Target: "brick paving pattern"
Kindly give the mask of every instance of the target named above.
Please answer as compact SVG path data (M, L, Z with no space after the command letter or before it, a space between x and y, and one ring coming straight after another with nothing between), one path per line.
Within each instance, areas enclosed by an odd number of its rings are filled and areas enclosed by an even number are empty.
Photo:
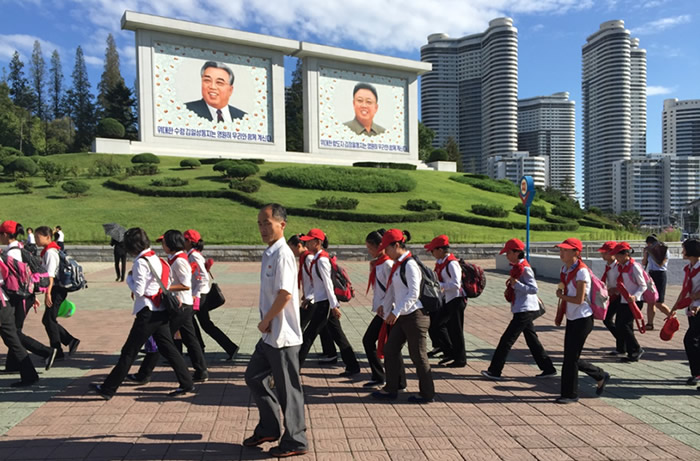
M487 289L481 297L470 302L465 319L469 362L465 369L433 368L438 400L428 405L408 405L405 398L418 390L414 372L409 366L409 391L393 403L375 402L361 385L370 378L367 366L356 379L339 378L343 365L321 367L310 356L303 374L310 453L297 459L333 460L410 460L415 459L464 460L613 460L700 459L700 392L683 384L689 374L682 343L686 322L670 343L661 341L656 330L639 337L646 353L640 363L624 364L603 355L615 345L608 331L597 321L583 354L613 375L604 397L596 400L593 381L581 375L581 402L563 407L552 402L559 392L559 379L534 379L537 370L522 337L512 351L501 382L487 381L481 376L511 315L502 295L506 275L489 271ZM223 362L225 355L209 337L205 337L211 379L189 397L174 399L165 394L177 385L170 368L160 367L146 386L123 385L113 400L105 401L88 392L88 383L102 380L116 360L132 321L128 288L113 281L113 270L108 263L85 264L91 287L70 297L79 305L76 316L60 321L82 342L78 353L41 374L40 384L26 391L7 388L18 376L0 374L0 460L234 460L267 459L270 443L254 449L241 447L242 439L251 434L259 416L243 380L246 363L259 337L257 330L258 265L254 263L218 263L213 269L229 303L211 314L215 321L242 348L234 363ZM343 306L342 325L360 357L364 358L360 340L370 319L370 299L363 294L367 279L367 262L350 262L346 264L356 288L357 298ZM540 294L549 310L537 323L539 336L559 369L562 357L564 329L553 326L555 283L540 281ZM47 339L38 315L30 314L25 330L41 341ZM669 287L668 299L675 299L680 287ZM493 261L483 261L485 268L494 267ZM658 331L663 319L656 320Z

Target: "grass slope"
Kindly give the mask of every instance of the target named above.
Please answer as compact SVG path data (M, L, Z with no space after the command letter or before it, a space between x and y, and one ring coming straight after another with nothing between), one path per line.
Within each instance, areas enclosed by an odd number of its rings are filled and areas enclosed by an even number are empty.
M107 243L101 224L115 221L127 227L142 225L152 237L170 228L182 229L195 228L202 233L206 242L220 244L260 244L256 221L257 210L227 199L215 198L168 198L142 197L132 193L110 190L102 185L107 178L80 178L92 185L88 196L69 199L59 186L50 188L41 177L33 177L35 188L31 194L21 194L7 177L0 184L0 194L3 203L0 219L13 219L26 226L61 225L70 243ZM390 214L405 213L401 208L410 197L439 201L443 210L471 216L471 204L501 205L509 211L519 202L519 198L486 191L449 180L450 173L426 171L407 171L402 172L415 178L419 186L414 191L401 193L377 193L373 194L295 189L275 185L262 180L261 190L252 195L263 201L278 202L289 206L312 207L317 198L330 195L353 197L360 201L356 213ZM525 239L525 231L485 227L439 220L430 222L401 224L361 222L346 222L290 216L288 233L305 232L312 227L320 227L327 232L332 243L362 244L367 233L375 228L406 227L418 242L428 241L437 234L446 233L454 243L498 243L514 237ZM160 177L178 177L190 180L184 189L201 190L228 189L228 183L207 164L195 170L179 168L181 158L161 157L160 172L157 176L128 178L127 183L148 187L152 179ZM572 234L584 240L627 239L640 237L634 234L582 226ZM78 165L85 174L96 158L105 154L66 154L49 158L67 165ZM565 232L531 232L532 241L558 241L572 235ZM259 178L271 169L283 166L306 167L298 164L268 163L260 166ZM130 166L130 156L112 156L123 166ZM512 212L504 220L523 222L525 217ZM543 219L533 218L531 223L545 223ZM552 205L545 202L537 202L550 210Z

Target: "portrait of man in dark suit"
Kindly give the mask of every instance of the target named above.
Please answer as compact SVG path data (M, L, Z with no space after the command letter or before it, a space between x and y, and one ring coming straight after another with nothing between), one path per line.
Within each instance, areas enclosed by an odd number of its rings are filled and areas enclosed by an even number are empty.
M357 135L373 136L385 133L386 129L373 122L374 117L378 109L378 97L376 88L372 84L360 82L353 88L353 107L355 114L354 119L343 124Z
M230 122L233 120L243 118L246 112L228 104L233 91L234 75L232 70L224 63L212 61L208 61L201 67L201 87L202 99L185 103L186 108L201 117L217 123L222 122Z

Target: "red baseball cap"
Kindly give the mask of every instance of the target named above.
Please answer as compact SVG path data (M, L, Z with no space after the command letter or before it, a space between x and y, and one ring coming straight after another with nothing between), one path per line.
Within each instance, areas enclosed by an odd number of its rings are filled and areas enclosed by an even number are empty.
M626 242L622 242L618 243L610 252L611 255L615 255L619 253L624 250L631 250L631 249L630 245Z
M554 245L557 247L565 249L571 249L579 251L582 251L583 247L582 243L579 239L573 238L569 238L560 244Z
M505 246L500 250L499 254L503 254L510 250L517 251L525 251L525 245L520 239L514 238L506 242Z
M390 229L384 233L382 239L380 246L378 247L378 251L383 250L390 245L396 242L404 242L405 238L403 232L398 229Z
M613 241L607 241L596 251L603 253L607 253L611 251L617 244L617 242Z
M675 332L679 330L680 326L679 320L674 316L668 318L665 322L663 327L660 332L660 338L665 341L670 341L672 338Z
M321 229L313 228L305 235L301 237L300 238L301 241L310 241L314 239L318 239L322 241L325 240L326 236L324 232Z
M199 232L193 229L189 229L184 232L183 236L185 239L195 243L199 242L201 240L201 236Z
M15 234L18 224L17 222L9 220L2 222L2 225L0 225L0 233L13 234Z
M426 250L431 251L438 248L449 246L449 241L448 236L443 234L436 237L429 243L423 246Z

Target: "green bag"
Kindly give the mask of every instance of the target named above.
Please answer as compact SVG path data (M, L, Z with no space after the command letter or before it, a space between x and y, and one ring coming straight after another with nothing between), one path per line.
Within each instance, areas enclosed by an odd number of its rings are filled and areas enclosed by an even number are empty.
M74 303L67 299L64 299L60 306L58 311L57 316L66 318L70 317L74 314L76 307Z

